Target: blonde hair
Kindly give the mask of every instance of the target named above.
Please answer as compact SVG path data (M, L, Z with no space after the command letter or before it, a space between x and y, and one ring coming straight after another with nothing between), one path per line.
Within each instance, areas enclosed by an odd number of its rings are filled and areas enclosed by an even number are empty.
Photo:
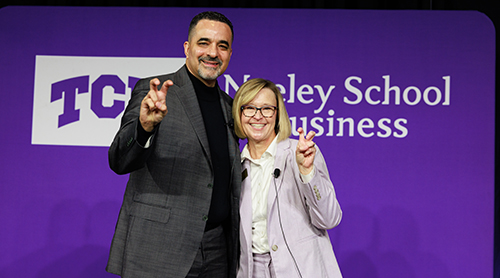
M277 114L275 126L275 134L279 133L278 142L290 137L291 133L291 126L289 117L287 113L283 98L279 89L274 83L268 80L260 78L254 78L256 79L251 79L244 83L238 90L234 98L232 110L234 121L234 128L237 136L242 139L246 139L247 135L245 134L241 125L241 114L242 112L241 107L251 102L262 89L267 88L271 90L275 95L277 103Z

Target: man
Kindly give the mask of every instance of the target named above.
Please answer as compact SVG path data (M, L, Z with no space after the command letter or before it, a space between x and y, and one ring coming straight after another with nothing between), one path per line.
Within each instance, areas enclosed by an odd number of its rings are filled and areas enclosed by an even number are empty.
M238 140L234 133L231 114L232 99L218 87L217 79L227 68L232 52L233 30L231 22L223 15L215 12L204 12L194 17L190 25L188 39L184 44L186 64L175 73L140 80L136 85L122 119L121 126L109 150L109 161L111 169L119 174L130 174L111 247L107 271L126 277L234 277L236 273L238 242L239 218L238 214L241 176Z

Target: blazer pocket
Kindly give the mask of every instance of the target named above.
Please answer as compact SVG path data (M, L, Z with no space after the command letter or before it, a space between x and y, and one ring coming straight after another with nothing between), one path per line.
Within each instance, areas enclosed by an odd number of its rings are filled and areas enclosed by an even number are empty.
M168 222L170 217L170 209L136 202L132 202L131 209L129 215L130 219L124 252L124 259L122 273L123 277L153 277L153 270L143 267L150 265L157 266L161 266L168 260L168 256L170 249L168 238L175 238L169 232Z
M130 214L132 216L140 218L147 220L163 223L168 223L170 216L170 209L155 206L147 205L148 204L133 202L132 207Z

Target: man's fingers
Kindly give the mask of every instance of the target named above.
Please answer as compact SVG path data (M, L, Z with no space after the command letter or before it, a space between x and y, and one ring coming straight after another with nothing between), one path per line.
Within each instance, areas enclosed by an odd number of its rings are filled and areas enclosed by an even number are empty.
M153 78L155 79L150 80L150 90L144 99L145 103L147 103L149 110L155 110L157 109L161 111L166 111L166 95L169 87L173 85L173 82L170 80L163 82L162 86L159 91L158 88L159 84L160 86L160 82L157 78Z
M173 82L170 80L168 80L164 82L162 86L161 91L165 93L166 94L169 87L173 85Z
M154 92L158 91L158 85L160 85L160 82L158 78L153 78L155 79L150 80L150 91L156 91Z
M150 100L154 103L153 104L158 100L158 96L157 94L158 90L157 86L161 83L160 82L157 78L153 78L155 79L150 80L150 90L146 96L144 100ZM151 109L155 106L154 104L152 108L148 103L149 108Z
M166 102L166 98L167 92L169 88L169 87L173 85L173 82L170 80L168 80L164 82L160 90L160 91L157 92L158 97L158 101L165 105Z
M157 92L156 91L157 97L156 106L159 110L164 111L166 111L167 107L166 106L166 98L167 92L169 87L173 85L173 82L170 80L166 80L168 81L163 82L161 89Z
M155 102L150 98L145 98L143 102L148 106L149 110L154 110L155 108Z

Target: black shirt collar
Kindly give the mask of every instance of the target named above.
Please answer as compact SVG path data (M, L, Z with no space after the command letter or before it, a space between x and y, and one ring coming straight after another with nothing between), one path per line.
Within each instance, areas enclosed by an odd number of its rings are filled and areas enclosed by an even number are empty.
M188 69L187 71L194 88L195 91L199 99L201 98L205 100L211 100L218 99L218 84L216 79L216 83L214 87L210 87L206 86L203 82L193 75Z

